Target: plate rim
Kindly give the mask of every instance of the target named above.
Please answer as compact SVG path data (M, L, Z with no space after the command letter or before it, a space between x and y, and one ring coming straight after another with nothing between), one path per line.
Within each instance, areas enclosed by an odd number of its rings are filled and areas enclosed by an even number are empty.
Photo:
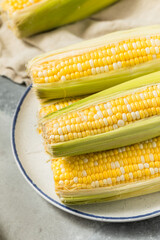
M32 88L32 83L31 85L27 87L27 88L21 97L17 105L13 118L11 129L11 146L15 161L21 173L25 179L30 185L40 196L53 205L64 211L69 213L86 219L99 221L104 222L130 222L139 221L155 217L160 215L160 209L152 212L147 212L146 214L142 214L133 216L125 217L110 217L91 214L85 213L85 212L74 209L62 203L58 202L49 196L38 187L32 180L28 175L23 167L23 166L19 158L18 153L16 147L15 133L16 129L16 125L19 113L25 99Z

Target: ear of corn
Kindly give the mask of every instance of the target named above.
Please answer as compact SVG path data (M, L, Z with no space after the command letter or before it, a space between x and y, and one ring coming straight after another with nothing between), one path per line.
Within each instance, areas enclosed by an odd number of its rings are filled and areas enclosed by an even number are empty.
M60 99L46 102L41 104L41 107L39 111L39 119L40 119L52 113L57 111L70 105L76 102L82 98L82 97L80 98L72 98Z
M28 0L4 0L1 4L2 13L8 24L11 29L15 32L18 37L25 37L44 31L51 29L73 22L80 20L109 5L117 1L118 0L103 0L99 1L95 0L60 0L62 1L56 0L36 0L32 1Z
M132 144L138 141L143 141L151 137L159 136L160 132L160 127L159 123L160 119L160 72L156 72L113 87L83 99L71 105L64 109L60 110L41 119L43 135L49 153L56 157L63 156L69 156L92 152L105 150L124 146L127 144Z
M152 193L160 190L160 137L148 140L148 141L113 150L96 153L92 153L78 156L53 159L52 164L52 169L54 174L55 188L56 192L60 198L61 201L67 204L83 204L117 200Z
M100 91L113 86L137 77L160 70L160 25L156 26L152 26L134 29L126 31L122 31L106 35L97 39L87 41L56 51L34 58L28 65L28 71L34 84L34 87L38 97L43 100L55 98L60 98L88 94Z

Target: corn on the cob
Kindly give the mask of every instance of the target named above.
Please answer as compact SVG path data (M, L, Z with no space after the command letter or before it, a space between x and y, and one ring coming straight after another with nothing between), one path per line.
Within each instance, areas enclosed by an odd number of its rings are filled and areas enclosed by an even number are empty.
M55 188L56 192L60 198L61 201L67 204L82 204L117 200L146 194L158 191L160 190L160 137L159 137L133 145L113 150L102 152L70 157L55 159L53 159L51 166L54 174Z
M155 72L157 73L150 74L116 86L81 100L55 113L53 113L41 119L43 135L47 146L47 150L56 157L63 156L68 156L98 151L107 150L112 148L121 147L127 144L132 144L138 141L142 141L160 135L160 127L159 123L160 117L160 72Z
M100 91L115 85L146 74L160 70L160 26L150 26L152 27L147 27L112 33L97 39L83 42L71 47L49 53L33 59L28 65L28 70L34 85L37 94L40 99L47 99L60 98L88 94Z
M53 101L50 101L46 103L41 105L41 107L39 111L39 117L40 119L51 113L55 112L72 104L81 99L82 98L68 98L66 99L57 100Z
M39 0L4 0L1 4L1 10L10 28L15 32L18 37L25 37L44 31L51 29L73 22L80 20L109 5L117 1L118 0L103 0L99 1L95 0Z

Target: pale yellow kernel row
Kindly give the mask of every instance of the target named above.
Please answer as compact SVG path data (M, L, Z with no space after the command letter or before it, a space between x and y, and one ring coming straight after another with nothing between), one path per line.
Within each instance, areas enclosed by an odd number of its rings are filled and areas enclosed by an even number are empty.
M55 186L56 190L65 190L90 189L100 187L108 187L136 181L143 181L147 179L158 177L160 176L160 137L157 137L148 141L133 145L113 150L106 151L97 153L93 153L71 157L53 159L51 167L53 171L54 175Z

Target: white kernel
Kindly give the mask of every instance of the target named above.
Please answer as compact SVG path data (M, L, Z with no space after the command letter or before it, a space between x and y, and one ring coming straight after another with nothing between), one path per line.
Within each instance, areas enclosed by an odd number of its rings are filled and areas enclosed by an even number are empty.
M122 114L122 119L125 121L127 121L127 117L125 113Z
M144 163L144 167L147 168L149 168L149 164L148 163Z
M61 67L64 67L65 66L64 62L62 62L60 63Z
M63 173L65 173L65 168L62 168L61 171Z
M99 118L98 114L95 114L94 117L95 120L98 120Z
M107 179L103 179L103 183L106 184L107 184Z
M103 123L104 121L105 126L108 126L108 122L106 118L103 118Z
M158 173L158 168L154 168L155 173Z
M157 146L156 142L152 142L152 147L154 148L158 147Z
M132 43L133 48L136 49L137 49L137 47L136 43Z
M104 67L104 71L107 72L109 71L108 65L105 65Z
M142 170L144 168L143 164L138 164L139 169Z
M59 126L58 122L57 124L56 122L53 126L54 128L58 128Z
M113 115L113 113L111 109L107 109L107 113L111 116Z
M59 185L63 185L64 184L63 180L60 180L59 183Z
M139 111L136 111L135 114L136 114L136 118L139 119L140 119L140 116Z
M95 186L98 187L99 187L99 181L95 181Z
M123 120L118 120L118 125L119 127L123 127L125 124Z
M159 48L157 47L155 47L156 54L159 54Z
M43 70L43 76L47 76L47 71L45 70Z
M153 93L154 97L158 97L158 95L156 91L154 89Z
M87 116L84 115L83 118L83 120L87 122L88 120Z
M154 161L154 156L151 152L151 154L149 154L149 157L151 161Z
M156 54L153 54L152 57L154 59L158 58L157 57Z
M62 128L58 128L58 132L61 136L63 133Z
M148 35L147 34L146 39L150 39L150 36Z
M157 84L157 88L160 89L160 84Z
M151 175L154 175L155 173L154 169L152 168L150 168L150 171Z
M70 125L66 125L66 128L68 132L71 132L71 128Z
M50 139L54 140L55 136L53 134L52 136L51 134Z
M122 66L122 65L121 61L118 61L117 64L120 69Z
M98 67L96 67L96 72L97 74L100 73L100 68Z
M115 164L116 168L120 168L120 165L118 161L115 161Z
M131 104L127 104L127 108L129 112L132 112L132 109L130 105Z
M94 189L95 185L95 183L94 180L91 184L91 188L92 186Z
M123 175L125 172L125 171L123 167L120 167L120 170Z
M78 183L78 177L74 177L73 180L75 183Z
M150 48L148 47L146 47L145 50L147 54L150 54Z
M112 183L112 179L111 178L107 178L107 184L111 185Z
M124 49L127 51L128 51L128 47L127 44L123 44Z
M38 77L42 77L43 75L43 73L42 72L38 72Z
M57 103L55 106L57 110L60 110L60 107Z
M111 48L111 50L112 54L116 54L115 48Z
M120 178L121 181L124 181L125 180L124 175L121 175Z
M117 71L118 67L117 63L113 63L113 67L115 71L116 69Z
M95 68L91 68L91 71L94 76L96 73L96 69Z
M160 40L159 39L155 39L155 43L158 47L160 44Z
M47 77L45 77L45 82L48 83L49 78Z
M103 65L101 68L100 66L100 72L103 73L105 72Z
M143 144L139 144L139 148L142 149L143 149Z
M122 153L122 149L120 148L118 148L118 152L121 153Z
M87 163L89 161L87 160L89 159L85 158L83 159L84 163Z
M145 94L141 93L139 94L142 100L146 99L144 97L144 95Z
M113 162L111 162L111 168L114 169L115 169L115 163Z
M98 162L96 160L94 163L94 166L98 166Z
M103 118L104 117L101 111L97 111L97 115L101 118Z
M131 112L132 119L135 120L136 120L136 116L135 112Z
M151 45L154 46L155 46L155 40L153 39L149 40L151 41Z
M120 183L120 177L119 176L116 178L118 183L119 181Z
M64 168L64 164L62 164L61 163L60 168Z
M89 59L89 63L92 68L94 68L94 62L92 58L90 61Z
M87 176L87 173L84 169L82 172L82 176L85 177Z
M65 81L66 79L65 75L64 77L63 75L61 78L62 81Z
M81 63L78 63L77 65L78 71L82 71L82 68Z
M118 128L118 125L116 124L114 124L113 127L114 130Z
M60 135L60 141L62 141L63 143L64 139L64 135Z
M128 104L128 102L125 97L123 100L125 104Z
M133 179L133 173L130 172L129 175L130 179Z
M107 106L108 108L112 108L112 106L110 102L107 102Z
M100 107L99 106L95 106L95 109L98 111L100 111Z

